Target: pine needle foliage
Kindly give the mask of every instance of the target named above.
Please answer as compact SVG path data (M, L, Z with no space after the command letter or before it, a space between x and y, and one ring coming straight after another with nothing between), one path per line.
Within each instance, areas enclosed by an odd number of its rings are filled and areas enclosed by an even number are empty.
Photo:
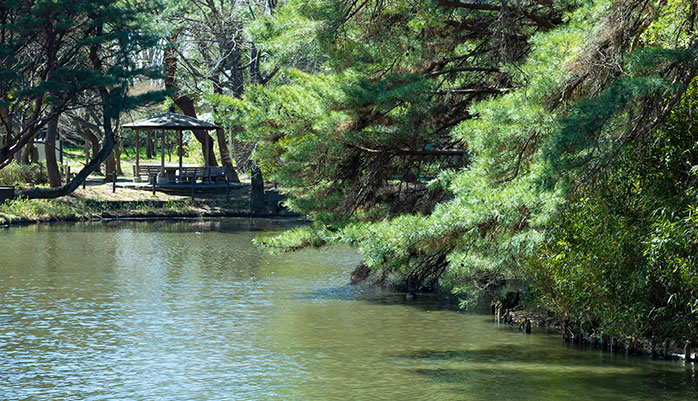
M257 94L275 98L265 110L252 97L235 106L254 111L256 136L267 140L257 153L277 163L269 169L283 183L289 184L295 210L312 215L317 224L260 243L279 249L339 242L359 247L368 266L380 273L385 282L406 289L449 288L469 302L504 278L521 278L532 284L532 293L570 323L622 335L694 337L696 301L694 247L695 195L690 188L695 180L693 96L692 82L696 74L696 7L690 1L649 2L601 0L555 4L545 12L545 21L532 22L531 9L489 11L464 9L450 2L392 3L384 8L342 8L338 1L306 8L303 15L318 22L318 46L329 50L325 73L311 76L296 74L283 88ZM382 195L391 182L405 183L404 170L425 178L420 200L438 193L429 207L421 210L413 197L410 208L397 208ZM464 150L461 160L429 158L429 169L420 171L408 155L434 148ZM455 26L499 27L496 34L481 35ZM454 65L437 61L473 57L476 62ZM277 110L295 118L293 122L282 122ZM292 88L297 91L293 98L278 97Z

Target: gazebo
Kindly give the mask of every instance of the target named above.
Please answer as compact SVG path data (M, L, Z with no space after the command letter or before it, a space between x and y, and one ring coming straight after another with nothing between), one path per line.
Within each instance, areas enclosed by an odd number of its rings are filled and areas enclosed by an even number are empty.
M177 131L178 135L178 146L179 166L180 176L183 169L182 162L182 157L183 153L182 132L186 130L203 130L208 131L222 128L219 126L181 114L175 113L172 108L170 111L156 116L136 121L122 126L124 128L129 128L136 131L136 157L135 174L139 174L140 170L140 131L146 130L161 131L161 160L159 172L162 178L165 174L165 131ZM206 133L204 148L204 167L209 167L209 154L210 150L209 135Z

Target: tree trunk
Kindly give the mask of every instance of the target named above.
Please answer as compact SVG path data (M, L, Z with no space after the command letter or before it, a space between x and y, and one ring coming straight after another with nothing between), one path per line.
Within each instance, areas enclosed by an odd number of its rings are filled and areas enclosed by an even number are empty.
M113 150L107 157L105 161L105 182L113 182L113 173L114 173L116 169L115 157L115 153Z
M33 143L35 139L34 137L32 140L28 142L24 148L22 153L21 160L22 164L30 164L31 162L31 156L35 148L36 148Z
M7 143L7 137L9 136L9 132L2 132L0 129L0 149L4 148L6 143ZM0 107L0 113L4 114L5 115L4 120L9 120L6 116L5 108Z
M225 132L223 128L216 129L217 140L219 145L219 149L221 161L221 166L233 167L231 157L230 159L230 154L227 143L227 139L225 135Z
M146 145L146 159L150 159L153 157L154 153L152 137L152 133L149 129L147 132Z
M253 82L257 84L263 84L263 78L261 73L260 64L260 54L253 42L251 45L250 56L252 60L250 67L250 77Z
M35 147L37 146L32 146L32 148L30 156L30 163L38 163L40 162L39 157L39 153L37 148Z
M181 110L186 115L195 118L197 118L193 100L189 97L182 93L176 81L176 73L178 62L177 50L171 47L165 47L164 56L166 68L164 83L166 89L172 92L170 96L174 102ZM213 140L207 132L203 130L192 130L195 137L200 143L202 147L203 154L208 156L208 166L218 166L214 152ZM169 38L174 44L182 30L177 31ZM208 151L205 148L207 141L209 145ZM208 137L208 142L205 138Z
M221 155L221 165L228 167L226 170L229 181L235 183L240 183L239 177L235 169L232 164L232 160L231 160L224 129L221 128L216 130L220 153Z
M51 188L56 188L62 186L61 175L57 164L56 155L56 141L58 124L59 114L55 114L48 123L45 144L45 150L47 173L48 171L49 184Z
M115 161L115 168L118 175L120 176L124 175L121 164L121 154L122 150L121 147L121 138L115 138L115 147L113 153L114 153Z
M90 159L90 158L98 153L100 149L99 144L99 140L97 136L93 134L90 130L86 129L79 129L75 132L86 141L85 145L86 147L85 152L86 158L85 162L87 163ZM101 168L97 168L96 172L101 172ZM91 152L90 148L91 146Z
M250 210L254 213L263 213L266 208L266 202L264 188L264 182L261 170L258 165L254 165L251 170L251 183L250 206Z
M218 166L214 150L214 145L215 141L211 137L205 130L192 130L193 134L202 146L202 150L204 155L208 154L208 166ZM176 99L173 99L175 103L182 111L186 115L195 118L197 118L194 105L193 100L187 96L182 96ZM206 151L206 138L208 135L208 151Z

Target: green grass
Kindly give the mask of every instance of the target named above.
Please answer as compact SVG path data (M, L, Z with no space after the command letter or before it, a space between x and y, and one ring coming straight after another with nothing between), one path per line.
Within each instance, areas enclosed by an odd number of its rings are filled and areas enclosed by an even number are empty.
M228 208L238 208L244 206L245 201L241 199L234 199L229 202L193 201L186 200L180 201L152 201L148 200L130 201L104 201L93 199L72 198L67 200L45 199L28 199L20 197L13 200L0 204L0 225L22 224L46 221L67 221L86 220L103 216L108 217L174 217L199 213L201 209L205 209L212 206Z
M12 224L36 221L53 220L67 220L82 217L75 206L67 203L54 200L38 199L31 200L20 197L13 200L8 201L0 205L0 224Z

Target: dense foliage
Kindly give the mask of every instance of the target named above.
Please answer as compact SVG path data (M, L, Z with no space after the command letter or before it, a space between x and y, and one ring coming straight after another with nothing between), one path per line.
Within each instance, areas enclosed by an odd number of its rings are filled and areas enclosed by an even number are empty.
M499 6L472 9L466 4L439 1L291 2L284 5L268 25L281 26L292 17L297 24L285 30L258 29L254 31L269 43L270 52L278 47L279 40L299 37L286 32L315 27L315 37L300 38L327 59L310 63L309 57L294 57L283 51L279 57L292 64L279 74L280 84L248 91L240 102L227 102L231 122L244 126L247 138L265 143L257 149L257 157L293 197L294 209L311 214L316 221L342 225L347 219L374 220L407 212L429 213L435 204L448 198L444 191L428 191L423 182L445 170L463 168L470 160L463 142L449 134L452 128L472 116L467 109L473 102L512 89L512 72L507 69L507 61L521 59L528 48L527 39L535 32L548 29L558 22L561 11L558 4L502 11Z
M162 82L174 103L189 116L203 109L227 129L215 133L223 163L232 165L227 148L229 138L239 171L262 171L290 195L288 207L313 219L312 225L259 241L270 248L291 249L337 242L359 247L378 281L408 290L445 288L461 295L465 304L509 279L521 279L530 286L529 300L543 305L583 332L695 340L698 308L696 182L698 171L695 106L698 101L696 3L689 0L571 0L524 2L445 0L362 0L214 2L168 0L158 8L162 49L153 48L152 36L139 25L150 2L140 5L113 0L89 2L4 2L0 40L3 83L0 88L0 118L5 130L0 169L25 142L64 111L95 101L102 114L105 135L120 111L134 105L128 94L136 74L150 75L151 68L136 69L135 55L148 53L147 67L162 66L166 73ZM26 56L35 50L47 54L35 60ZM194 133L203 144L208 133Z
M279 86L255 89L241 100L226 103L251 138L264 140L256 155L292 195L291 208L314 217L316 225L259 241L272 248L285 249L336 242L358 246L368 264L384 283L415 290L440 286L462 294L467 301L505 279L520 278L531 284L531 294L568 322L584 326L588 333L601 330L618 335L695 337L696 284L694 195L695 131L691 109L693 90L687 91L696 74L696 7L685 1L651 3L628 1L564 2L511 9L504 3L485 3L481 8L461 2L336 2L315 5L287 4L286 12L309 21L301 25L315 27L314 45L326 50L328 57L319 70L287 69Z
M621 148L613 167L607 170L594 185L578 194L566 207L560 219L551 226L550 237L531 260L528 269L534 278L542 300L574 327L581 327L588 335L600 330L612 335L629 335L660 339L669 337L694 338L698 335L698 242L697 192L695 187L698 158L698 118L695 114L698 99L695 81L662 127L637 143Z
M98 116L94 124L104 135L101 149L78 175L72 187L67 184L60 189L43 190L36 188L24 193L30 197L59 196L70 192L110 154L114 145L112 125L121 112L162 97L152 92L131 96L129 92L136 78L152 78L157 76L157 68L137 64L136 54L155 45L157 39L146 30L145 17L153 8L153 2L136 3L121 0L55 1L4 1L0 3L0 117L0 169L10 164L17 153L31 149L28 145L44 130L47 146L54 146L60 118L67 111L86 110ZM54 152L47 152L48 175L52 187L60 187L61 182Z
M49 183L48 182L45 165L41 164L22 165L16 163L12 163L0 170L0 185L6 185L20 187L24 187L30 185L37 185Z

